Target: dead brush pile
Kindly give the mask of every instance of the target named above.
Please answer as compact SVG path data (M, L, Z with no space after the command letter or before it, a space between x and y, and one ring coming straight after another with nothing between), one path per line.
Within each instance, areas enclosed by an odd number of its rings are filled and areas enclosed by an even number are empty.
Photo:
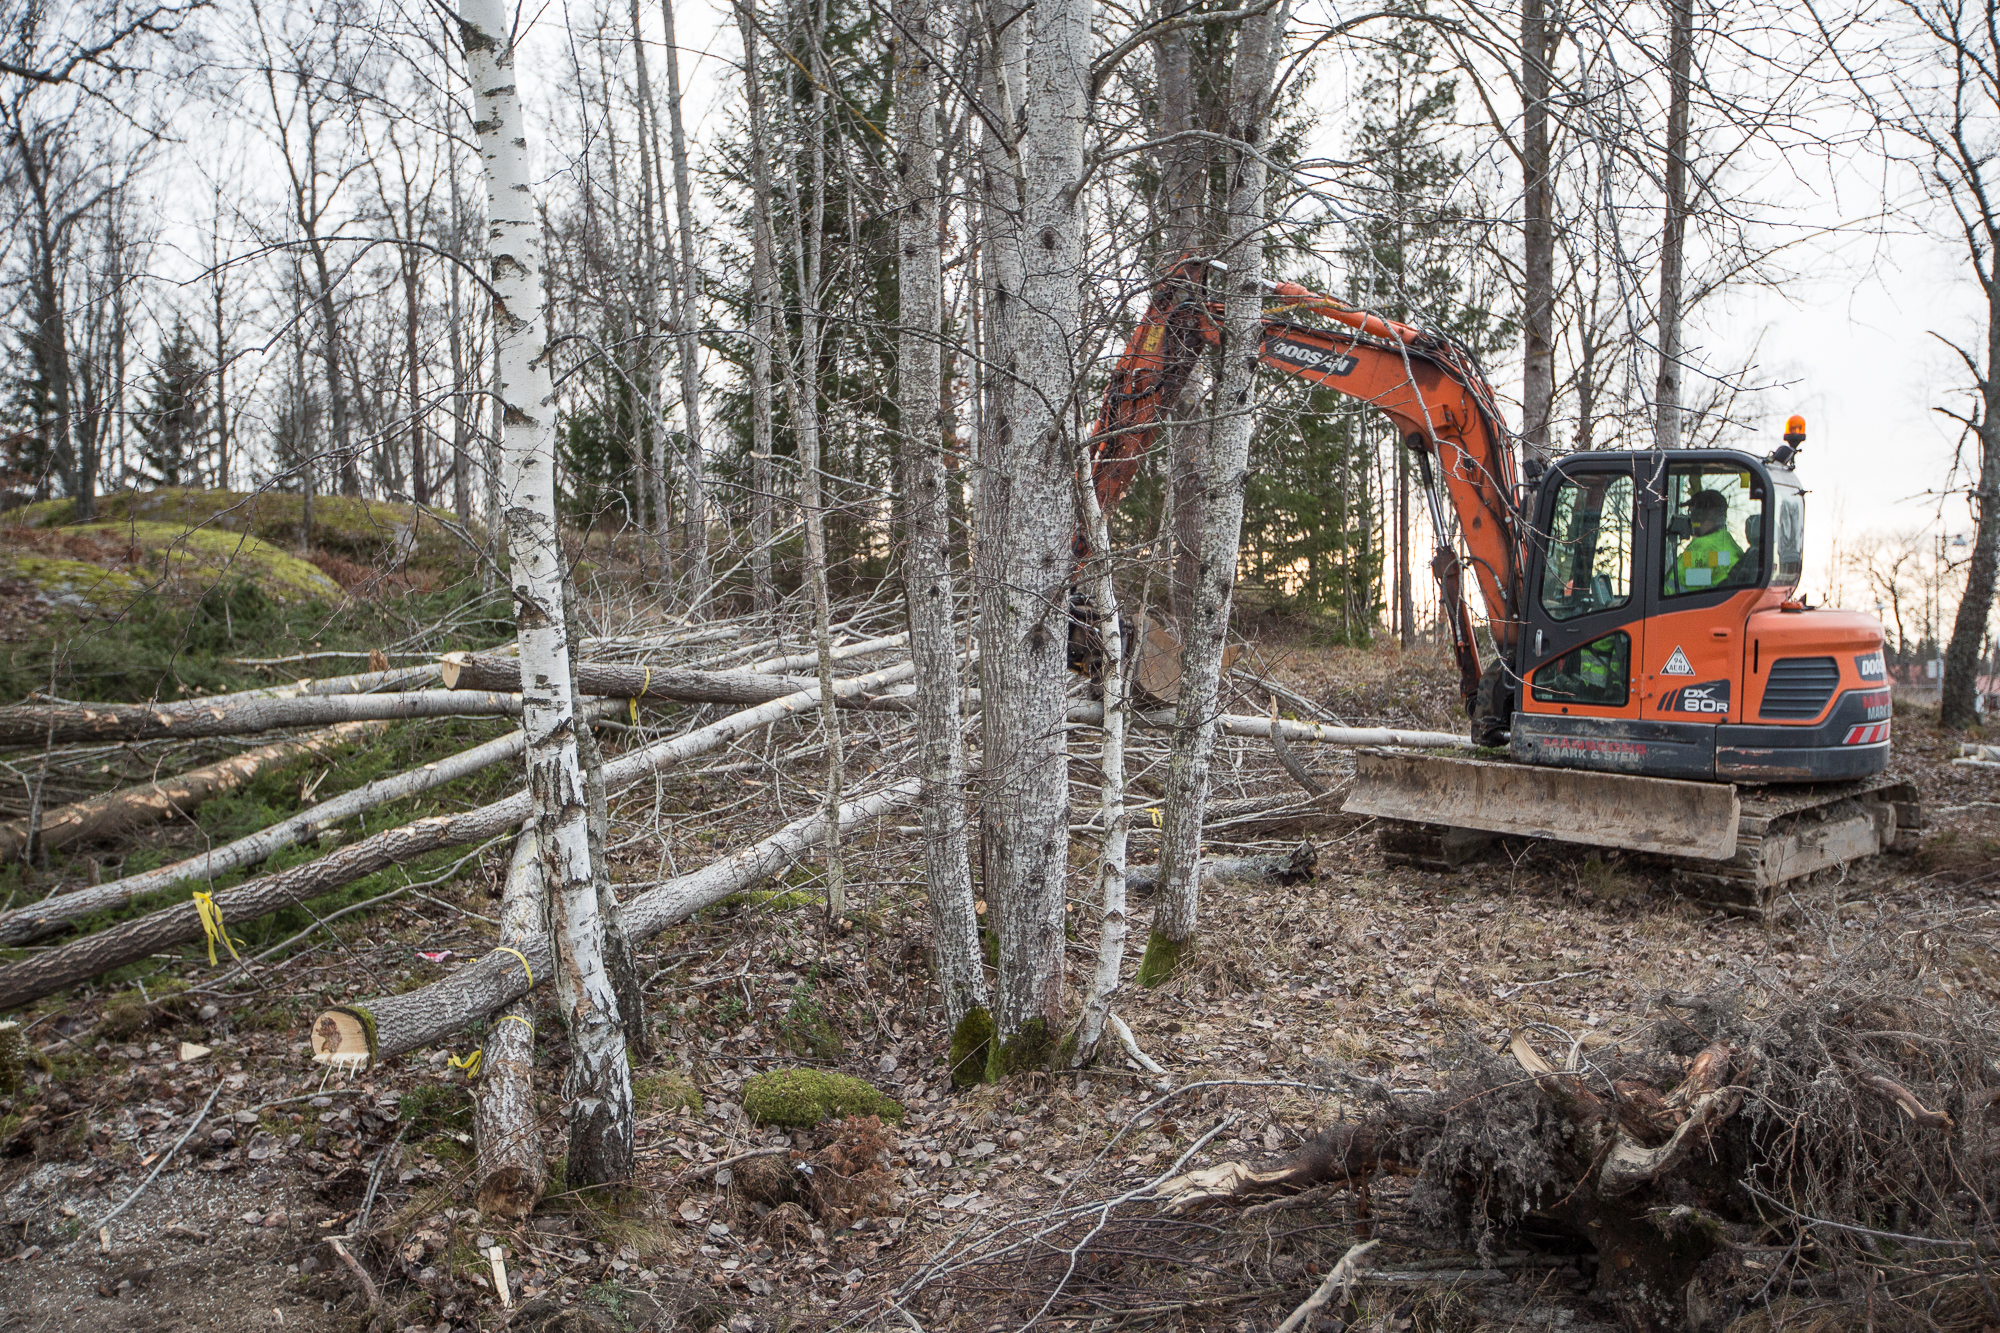
M1178 1306L1197 1327L1283 1316L1350 1242L1371 1235L1389 1244L1372 1259L1399 1272L1398 1301L1421 1272L1478 1280L1481 1294L1548 1283L1558 1267L1579 1287L1589 1278L1626 1327L1643 1330L1866 1327L1980 1332L2000 1322L2000 1016L1988 1004L1940 995L1915 957L1885 947L1852 958L1823 984L1764 1015L1747 1014L1730 994L1661 998L1663 1017L1627 1050L1567 1041L1544 1058L1522 1039L1502 1053L1466 1043L1440 1089L1405 1094L1336 1072L1344 1115L1297 1154L1261 1169L1235 1163L1156 1178L995 1230L913 1276L900 1297L936 1312L997 1302L1024 1317L1044 1308L1053 1317L1132 1315ZM1379 1301L1365 1280L1343 1317L1351 1324ZM1141 1116L1187 1114L1170 1093ZM1250 1205L1232 1219L1194 1213L1219 1203Z

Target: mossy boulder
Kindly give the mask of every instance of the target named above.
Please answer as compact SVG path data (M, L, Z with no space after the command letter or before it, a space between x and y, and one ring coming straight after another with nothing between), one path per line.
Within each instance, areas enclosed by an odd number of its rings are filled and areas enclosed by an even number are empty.
M420 569L451 572L465 565L468 559L460 543L433 520L422 519L412 505L347 496L316 496L313 501L310 546L368 566L401 563ZM305 500L302 495L270 491L246 492L169 487L146 491L122 491L99 497L93 523L156 522L181 529L244 535L296 550ZM73 527L74 501L61 499L31 504L0 515L0 524L31 528Z
M117 610L140 593L165 586L197 588L232 582L252 583L276 603L337 599L341 589L317 567L255 536L213 528L189 528L177 523L129 520L100 522L51 530L16 528L0 558L0 576L26 580L56 603L78 610Z
M810 1068L759 1073L744 1081L742 1105L756 1123L790 1127L810 1127L826 1120L872 1114L899 1123L906 1113L902 1105L864 1081L853 1077Z

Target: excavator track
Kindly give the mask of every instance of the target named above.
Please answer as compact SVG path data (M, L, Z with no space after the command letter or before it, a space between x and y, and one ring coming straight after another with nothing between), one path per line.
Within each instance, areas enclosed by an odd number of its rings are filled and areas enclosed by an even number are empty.
M1741 806L1735 855L1724 862L1680 857L1658 858L1670 871L1674 885L1693 901L1734 913L1762 916L1773 907L1787 889L1814 874L1890 850L1912 846L1924 822L1916 787L1897 778L1879 778L1837 784L1738 787Z
M1547 768L1496 759L1447 758L1392 751L1361 751L1356 783L1343 809L1379 818L1378 840L1388 865L1435 870L1454 870L1503 842L1525 846L1538 838L1624 851L1640 863L1663 868L1676 889L1699 903L1737 914L1763 916L1806 877L1912 843L1923 820L1917 792L1908 782L1886 777L1817 785L1704 784ZM1666 849L1674 839L1684 839L1693 856Z

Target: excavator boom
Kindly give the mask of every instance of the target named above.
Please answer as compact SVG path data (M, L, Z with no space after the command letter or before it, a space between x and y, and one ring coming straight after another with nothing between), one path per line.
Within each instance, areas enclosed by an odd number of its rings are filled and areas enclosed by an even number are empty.
M1519 634L1516 600L1522 532L1515 462L1489 386L1469 351L1448 337L1391 321L1294 284L1275 284L1264 318L1259 356L1263 364L1377 407L1394 422L1405 445L1418 455L1440 545L1432 564L1442 586L1465 697L1470 704L1481 673L1470 614L1460 592L1462 561L1446 538L1445 499L1461 518L1462 535L1495 642L1505 654ZM1193 261L1180 265L1158 287L1112 376L1093 438L1093 482L1107 512L1123 495L1175 408L1204 348L1221 343L1222 308L1204 295L1204 265ZM1301 322L1302 314L1334 325Z

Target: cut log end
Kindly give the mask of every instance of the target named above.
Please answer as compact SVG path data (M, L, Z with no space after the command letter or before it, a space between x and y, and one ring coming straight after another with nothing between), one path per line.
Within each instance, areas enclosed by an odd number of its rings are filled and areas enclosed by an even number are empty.
M518 1165L505 1165L488 1174L478 1188L474 1203L482 1217L513 1221L526 1218L532 1213L542 1194L542 1181L533 1173Z
M366 1010L355 1008L335 1008L321 1012L314 1021L311 1032L314 1062L336 1069L358 1072L371 1067L376 1058L376 1042L373 1020Z
M457 689L460 674L471 657L470 653L459 651L444 654L439 663L439 670L443 683L447 689Z

